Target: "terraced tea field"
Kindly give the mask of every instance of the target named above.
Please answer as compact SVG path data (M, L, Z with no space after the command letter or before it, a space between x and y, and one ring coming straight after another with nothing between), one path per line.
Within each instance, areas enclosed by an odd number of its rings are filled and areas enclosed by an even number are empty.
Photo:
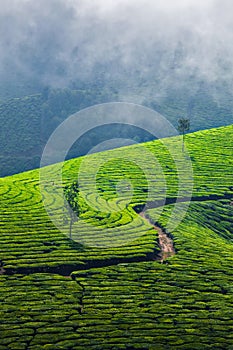
M127 147L64 162L61 184L56 179L57 165L46 167L46 181L41 181L39 169L0 180L1 201L0 226L1 237L0 256L1 263L0 290L1 309L0 314L0 349L197 349L232 349L233 311L232 269L233 255L233 224L232 213L233 187L232 183L233 165L233 143L232 138L233 126L186 135L186 143L192 163L193 175L179 167L178 138ZM64 211L64 201L60 194L77 179L77 173L82 169L81 193L79 200L81 211L80 219L74 226L72 237L76 241L69 239L69 219ZM158 259L160 249L158 233L150 222L165 230L173 224L175 228L168 232L172 237L176 254L161 263ZM146 148L157 160L156 164L142 152ZM188 209L186 201L193 185L192 201ZM93 172L97 169L96 188L93 192ZM185 209L184 219L176 222L179 212ZM149 221L139 214L146 202L145 215ZM184 170L180 187L180 170ZM179 205L174 203L177 196L180 201ZM167 150L173 149L173 157ZM160 206L166 198L166 205ZM174 161L176 152L178 161ZM43 199L47 205L45 209Z

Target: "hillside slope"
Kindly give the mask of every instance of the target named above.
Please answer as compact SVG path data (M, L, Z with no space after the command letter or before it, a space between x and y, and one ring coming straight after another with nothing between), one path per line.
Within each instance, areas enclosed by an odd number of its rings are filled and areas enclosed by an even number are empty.
M73 183L84 160L86 168L83 174L86 186L80 199L80 205L83 209L80 221L77 225L77 242L70 240L67 226L67 236L61 233L51 219L63 220L61 213L62 205L55 210L52 199L59 191L58 184L52 182L58 165L46 167L48 192L52 190L50 218L44 208L40 191L39 169L0 179L1 189L1 241L0 258L3 266L0 278L0 300L4 303L1 309L0 344L1 349L75 349L196 349L232 349L232 283L233 279L232 268L233 252L232 209L233 189L232 185L233 163L232 125L187 135L186 142L193 168L193 188L192 201L182 221L178 224L172 221L174 228L172 235L176 254L162 264L156 260L160 250L158 234L150 224L135 212L135 208L141 210L148 200L147 183L156 177L156 183L150 194L150 208L144 214L165 231L175 204L166 204L161 212L158 203L162 196L161 189L166 178L166 199L171 201L178 196L180 200L186 200L179 191L179 176L177 164L162 141L155 141L67 161L63 168L63 187ZM97 168L97 197L93 199L93 193L88 192L92 170ZM179 141L180 137L168 139L166 145L178 155ZM153 157L142 157L145 147L159 162L162 169L153 165ZM127 186L130 180L133 191L130 198L127 191L120 192L120 185ZM103 210L94 209L89 204L91 199L98 206ZM191 180L190 176L183 174L184 185ZM130 199L130 205L122 208L121 203ZM94 229L86 228L85 222L90 223ZM99 198L105 199L103 207ZM72 279L66 277L72 272Z

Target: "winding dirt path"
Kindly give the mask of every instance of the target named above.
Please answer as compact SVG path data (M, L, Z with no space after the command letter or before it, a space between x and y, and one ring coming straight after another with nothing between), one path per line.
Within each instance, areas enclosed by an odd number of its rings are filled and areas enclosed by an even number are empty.
M163 261L170 257L175 255L176 254L172 238L171 238L159 227L154 224L150 219L146 217L144 212L141 212L140 215L142 218L146 220L149 224L153 226L153 227L158 233L158 242L160 249L160 253L158 257L158 260L160 260L162 264L163 262Z

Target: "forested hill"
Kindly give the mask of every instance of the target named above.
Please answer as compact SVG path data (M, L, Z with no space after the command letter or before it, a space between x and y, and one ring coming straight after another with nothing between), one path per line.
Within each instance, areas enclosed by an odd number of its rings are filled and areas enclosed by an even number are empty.
M83 91L77 90L73 91L66 89L53 90L45 89L43 93L21 98L16 98L5 101L0 104L0 117L1 121L0 136L1 161L0 172L0 176L4 176L20 172L38 167L40 163L40 158L44 147L50 135L59 124L70 115L86 107L103 102L107 102L111 99L108 94L104 92L94 91ZM111 95L113 100L115 98Z
M46 143L50 135L59 124L70 115L84 108L100 103L122 101L131 102L127 96L123 96L119 93L108 88L95 88L88 90L52 89L44 89L42 93L20 98L13 98L0 103L0 118L1 122L0 135L0 155L1 159L0 172L0 177L39 167L41 154ZM167 94L165 98L158 101L153 98L152 93L142 101L137 102L152 108L170 120L176 128L178 117L187 116L191 119L191 131L233 124L231 100L227 97L218 104L209 91L201 88L193 95L188 92L171 90ZM100 128L87 135L79 141L71 151L69 155L70 158L85 154L95 145L109 138L120 137L134 139L138 142L151 140L151 136L140 130L136 130L133 128L113 128L112 126L104 129Z

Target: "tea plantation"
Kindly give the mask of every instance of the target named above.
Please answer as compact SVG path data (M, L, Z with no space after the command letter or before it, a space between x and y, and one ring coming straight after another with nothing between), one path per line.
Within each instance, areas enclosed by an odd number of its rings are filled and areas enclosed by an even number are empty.
M180 155L180 137L118 149L64 162L61 184L57 179L58 165L47 167L44 174L46 179L42 178L39 170L32 171L0 179L1 202L0 223L1 242L0 251L0 302L0 349L156 349L233 349L233 266L233 186L232 182L233 166L233 125L187 135L185 142L192 164L192 171L186 167L187 154L183 165ZM75 182L79 171L82 175L78 200L81 214L71 233L73 239L69 238L69 218L64 210L64 200L61 193ZM158 260L160 249L157 231L150 222L160 227L172 237L176 254L162 263ZM137 213L144 209L147 221ZM95 172L96 187L93 192L93 176ZM192 200L188 209L190 190L192 190ZM184 213L181 221L177 219L183 209ZM179 205L175 204L176 198L180 200ZM165 206L160 204L166 199Z

